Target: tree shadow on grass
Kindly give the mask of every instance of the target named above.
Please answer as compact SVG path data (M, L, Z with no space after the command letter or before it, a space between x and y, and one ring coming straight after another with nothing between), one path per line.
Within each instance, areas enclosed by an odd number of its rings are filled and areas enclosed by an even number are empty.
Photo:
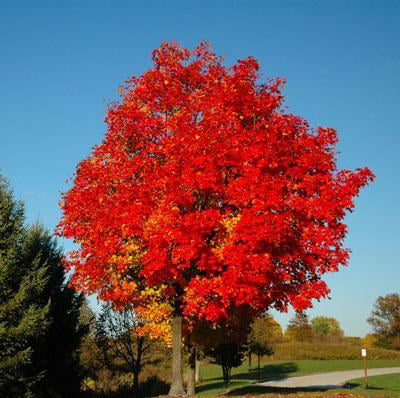
M258 389L262 390L270 388L256 385L242 387L243 383L248 382L274 380L284 379L290 376L290 374L298 370L298 366L292 362L284 362L286 363L274 364L269 364L262 367L260 373L260 378L258 378L258 369L252 369L248 372L239 373L231 375L231 382L228 388L230 392L229 395L235 395L234 392L242 389L251 388L251 393L252 392ZM208 379L205 384L196 387L196 392L200 395L211 390L222 389L224 388L222 376ZM238 388L234 388L236 384Z
M247 380L262 381L277 380L284 379L290 376L290 374L295 372L298 370L298 366L292 362L284 362L286 363L264 365L264 366L260 368L260 374L258 374L258 369L252 369L247 373L234 374L231 379L236 379L241 380L245 379Z
M221 393L223 393L224 387L224 385L222 381L218 382L217 382L205 384L197 386L196 387L196 395L200 395L200 396L204 393L206 393L212 390L222 390ZM230 390L235 387L236 384L238 390L243 383L232 381L227 389Z
M363 385L359 383L346 383L344 387L344 388L348 389L363 388ZM378 390L383 390L385 389L381 387L369 386L368 385L367 390L375 390L380 391Z
M291 376L290 375L298 370L298 365L293 362L283 362L285 363L273 364L268 364L263 366L260 370L260 374L258 374L258 369L251 369L251 379L262 381L277 380L284 379Z
M304 392L302 393L309 392L323 392L330 389L339 387L333 386L310 387L298 388L292 388L272 387L256 385L250 385L246 386L232 390L226 395L233 396L244 396L248 394L253 395L270 393L276 394L287 395L299 393Z
M339 386L333 385L296 388L271 387L267 386L263 386L255 384L241 387L232 390L226 395L233 396L239 396L263 394L271 393L276 394L287 395L299 393L312 392L323 392L328 390L343 389L348 389L350 390L361 386L360 384L352 383L348 383L344 386ZM385 389L383 388L370 386L368 389L370 391L381 391Z
M258 377L258 369L251 369L247 372L238 373L231 376L231 380L256 380L264 381L273 380L277 380L289 377L290 373L292 373L298 370L298 366L292 362L284 362L286 363L272 364L264 365L260 370L260 377ZM222 373L220 377L208 378L207 381L222 380Z

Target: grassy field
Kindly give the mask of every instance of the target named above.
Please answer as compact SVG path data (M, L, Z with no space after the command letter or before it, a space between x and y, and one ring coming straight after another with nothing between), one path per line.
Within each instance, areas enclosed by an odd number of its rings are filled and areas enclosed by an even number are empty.
M320 360L342 360L346 359L355 360L359 359L362 346L361 344L337 343L304 342L303 342L285 342L274 345L274 360L281 360L305 359ZM368 359L400 359L400 352L381 348L368 348Z
M349 391L351 388L351 392L355 394L361 394L373 397L377 396L386 397L400 397L400 374L390 374L388 375L373 376L368 378L368 387L366 390L364 383L365 383L364 378L362 378L351 380L346 383L347 389L342 391Z
M359 369L363 368L362 360L294 360L292 361L276 361L262 362L261 367L261 380L267 380L271 378L297 376L315 373L344 370ZM275 390L251 384L258 380L258 374L257 369L248 370L248 364L244 363L240 367L232 369L232 377L231 384L227 392L232 396L251 394L262 394L268 392L272 392ZM203 366L201 370L202 384L196 388L196 394L203 396L215 396L225 391L222 383L221 370L219 366L210 364ZM369 368L391 367L400 366L400 360L370 360L368 363Z

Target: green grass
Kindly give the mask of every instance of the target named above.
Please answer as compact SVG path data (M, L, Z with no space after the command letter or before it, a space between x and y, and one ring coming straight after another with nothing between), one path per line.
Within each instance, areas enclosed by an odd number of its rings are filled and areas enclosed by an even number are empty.
M361 360L294 360L292 361L263 361L261 364L261 380L267 380L279 377L287 377L305 375L315 373L344 370L363 369L363 364ZM228 389L229 395L260 394L278 390L265 387L257 386L253 384L258 378L257 369L253 369L249 371L247 363L243 363L240 367L232 369L232 373L231 384ZM196 394L203 396L215 396L225 391L222 382L221 368L219 366L210 364L202 367L201 372L203 383L196 388ZM369 360L368 365L369 368L391 367L400 366L400 360Z
M391 396L400 397L400 373L392 374L368 377L368 388L365 388L365 382L364 378L360 378L351 380L346 383L347 389L340 391L345 391L349 392L349 388L352 393L362 394L366 396L382 396L389 397Z

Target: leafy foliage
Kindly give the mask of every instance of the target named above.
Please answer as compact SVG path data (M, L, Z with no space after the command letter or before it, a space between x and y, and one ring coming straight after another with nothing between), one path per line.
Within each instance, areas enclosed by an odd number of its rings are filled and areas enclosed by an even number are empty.
M374 305L374 308L370 316L367 321L373 328L377 339L376 344L386 348L400 349L400 295L395 293L378 297Z
M272 355L274 351L274 345L282 339L282 330L279 324L268 314L261 318L256 318L252 324L251 331L248 339L249 343L249 368L251 361L251 354L253 353L257 355L258 361L258 378L260 378L260 360L263 355Z
M312 300L327 297L329 290L321 275L334 272L347 263L349 251L342 247L347 228L342 219L354 206L353 200L361 188L373 180L373 173L366 168L353 171L337 169L335 156L336 132L329 128L312 129L303 118L283 112L282 79L270 79L261 84L256 60L250 57L239 61L231 67L224 67L222 58L213 53L207 44L202 43L191 51L172 42L163 44L153 54L153 66L140 77L132 77L120 89L121 99L109 108L106 119L108 130L102 143L78 166L71 189L63 195L61 202L63 217L56 231L61 236L73 239L80 246L65 259L65 267L74 269L72 284L80 291L99 294L100 298L122 308L128 305L136 308L152 306L143 292L149 289L157 291L173 317L173 375L170 394L182 394L180 327L183 316L191 333L198 322L221 323L236 311L247 312L246 319L263 314L270 306L284 312L291 304L298 312L312 306Z
M369 348L376 347L377 340L377 336L373 334L369 333L371 334L367 334L363 339L363 347L365 348Z
M205 353L207 356L212 358L213 362L221 366L223 375L223 378L225 386L229 386L231 370L233 367L237 367L241 365L244 359L245 354L247 350L247 346L246 342L242 341L227 341L217 345L213 347L209 347L205 349Z
M234 312L226 319L220 322L216 326L213 322L205 321L197 322L195 327L189 335L190 341L196 345L200 357L206 356L211 358L213 362L221 366L225 385L229 385L229 380L232 367L237 367L243 362L244 354L248 349L248 336L251 330L251 318L248 317L249 312L245 310L242 312L239 310Z
M273 346L282 340L283 335L281 327L271 316L267 315L260 318L256 318L252 324L251 330L249 338L249 347L252 352L261 355L271 355L273 351Z
M311 321L311 325L314 336L324 340L337 340L341 339L344 335L344 333L340 326L340 325L337 319L331 317L321 316L316 316Z
M308 319L308 316L304 313L298 313L290 320L285 333L285 337L289 340L303 342L308 342L312 341L313 335L312 329Z
M192 52L173 43L164 43L153 54L154 66L139 77L132 77L121 89L121 101L110 107L106 119L108 130L104 141L78 166L72 188L62 196L63 218L58 227L58 234L75 240L81 247L69 254L66 265L75 269L72 282L76 288L87 293L98 292L102 298L121 305L141 302L143 287L162 288L162 295L174 310L188 317L217 322L228 316L230 309L248 306L255 315L271 306L284 311L290 303L299 311L309 307L312 300L325 297L329 291L320 275L338 270L341 264L346 264L349 252L341 246L347 230L342 218L354 207L353 197L374 178L367 168L355 171L337 170L335 156L336 132L328 128L311 129L304 119L281 111L283 81L278 79L259 84L258 63L252 57L241 60L228 69L204 42Z
M138 318L139 322L137 326L137 333L143 336L147 336L151 339L157 339L163 341L168 346L172 346L172 329L171 320L173 309L169 303L164 301L165 299L162 294L163 290L163 287L159 288L160 289L146 288L141 292L142 299L142 303L135 308L135 312Z

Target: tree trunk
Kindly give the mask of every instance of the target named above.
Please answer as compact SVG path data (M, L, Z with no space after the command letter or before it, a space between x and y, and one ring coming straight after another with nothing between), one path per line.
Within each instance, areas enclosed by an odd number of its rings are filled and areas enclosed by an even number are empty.
M139 398L139 376L140 370L135 367L134 373L133 376L133 394L134 398Z
M260 359L261 355L259 353L258 355L258 380L260 380Z
M228 369L224 366L222 366L223 376L224 385L225 389L228 388L229 381L228 376Z
M200 369L201 363L196 354L195 369L195 382L196 384L200 382Z
M175 315L172 320L173 347L172 348L172 381L169 393L170 396L181 396L186 395L183 387L182 366L182 317Z
M134 377L133 382L133 388L134 398L139 398L140 396L139 385L139 375L142 369L142 359L143 351L144 337L142 336L136 336L136 361L134 361L133 374Z
M248 356L249 364L248 362L249 370L251 370L252 355L252 354L249 350Z
M187 395L190 396L194 396L195 394L195 380L196 358L196 350L195 345L191 345L189 341L188 350L189 354L188 359L188 368L187 389Z

